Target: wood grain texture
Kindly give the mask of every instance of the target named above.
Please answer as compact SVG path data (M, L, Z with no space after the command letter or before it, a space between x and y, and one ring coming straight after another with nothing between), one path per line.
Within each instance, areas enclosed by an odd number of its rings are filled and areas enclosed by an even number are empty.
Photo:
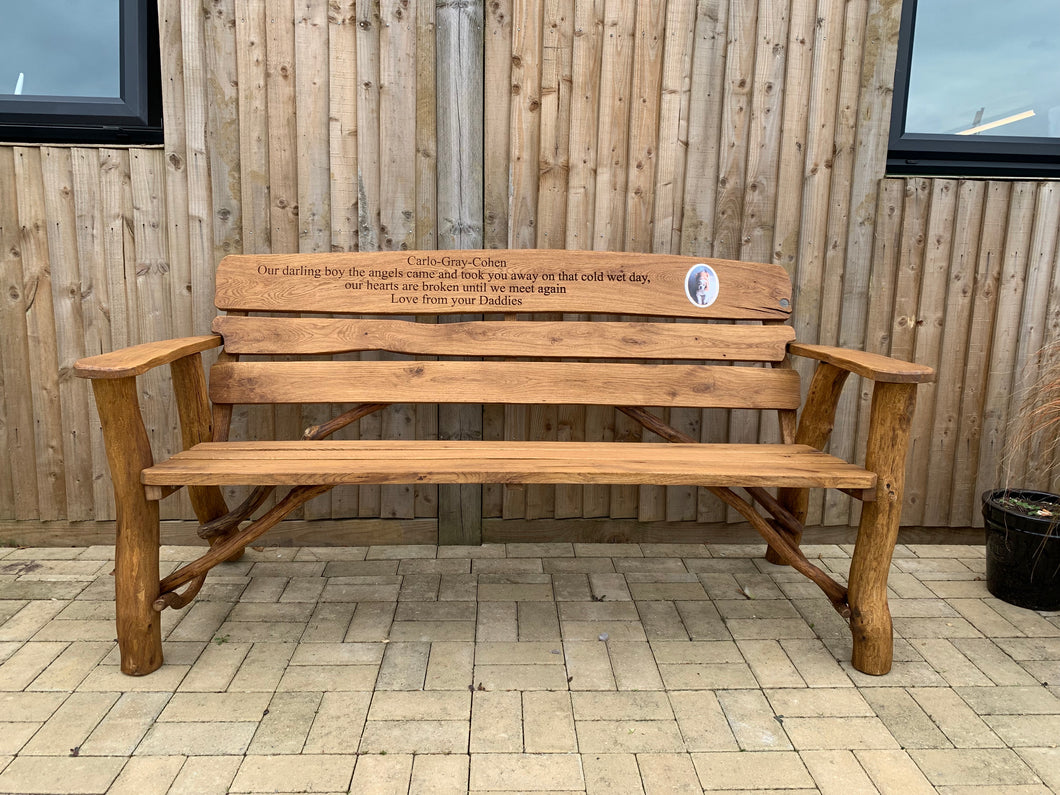
M444 252L376 252L226 257L217 268L216 304L224 310L344 312L400 314L449 314L474 311L605 312L629 314L736 319L785 319L790 312L790 280L780 266L710 259L611 251L571 254L561 251L537 250L469 251ZM717 299L709 305L695 304L689 294L692 268L708 264L717 274Z
M694 365L642 365L559 362L364 361L356 362L333 361L329 362L240 362L218 363L211 370L210 395L214 403L432 402L471 403L578 403L604 405L624 405L765 408L797 408L799 404L799 376L793 371Z
M721 486L774 485L868 489L875 486L876 476L858 467L802 445L616 445L611 443L408 441L336 441L332 442L254 442L199 445L143 471L143 482L149 486L204 484L327 485L368 482L401 483L426 482L449 483L503 482L560 483L672 483Z
M794 340L794 331L788 326L736 326L716 324L677 324L600 321L541 321L526 323L499 321L470 321L441 324L416 323L406 320L221 316L214 320L213 330L223 337L226 351L238 354L323 354L370 350L421 355L529 357L667 359L762 361L781 361L788 343ZM87 367L92 360L82 360L80 367Z

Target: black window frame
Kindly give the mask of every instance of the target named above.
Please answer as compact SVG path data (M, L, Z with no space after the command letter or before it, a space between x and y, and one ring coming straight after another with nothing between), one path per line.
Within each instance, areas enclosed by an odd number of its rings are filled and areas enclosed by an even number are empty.
M924 176L1042 178L1060 178L1060 138L991 135L969 136L904 132L915 28L917 0L903 0L895 76L886 174L890 176Z
M76 97L25 95L0 95L0 141L12 143L157 144L163 143L161 80L157 8L154 0L120 0L121 88L120 97Z

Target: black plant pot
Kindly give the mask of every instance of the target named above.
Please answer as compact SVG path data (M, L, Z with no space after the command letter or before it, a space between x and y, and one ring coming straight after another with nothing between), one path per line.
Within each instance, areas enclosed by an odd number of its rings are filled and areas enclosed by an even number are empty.
M1029 500L1047 499L1060 502L1060 497L1043 492L1024 490L998 490L985 492L982 496L982 510L986 527L986 565L987 587L991 594L1011 604L1029 609L1046 611L1060 609L1060 517L1035 517L1008 510L997 501L1006 495Z

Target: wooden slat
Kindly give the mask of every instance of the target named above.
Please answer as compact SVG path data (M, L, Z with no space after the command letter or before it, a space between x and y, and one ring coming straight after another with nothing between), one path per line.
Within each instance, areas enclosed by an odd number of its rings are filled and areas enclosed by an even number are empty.
M24 276L16 184L15 149L3 146L0 150L0 185L7 186L6 199L0 202L0 329L4 340L0 366L3 370L4 426L7 433L7 443L2 451L8 461L19 461L20 466L6 467L12 491L11 501L0 510L0 514L23 520L39 517L36 454L34 440L34 413L29 388L32 370L27 311L28 306L35 296Z
M58 366L58 394L63 428L82 430L78 432L62 434L63 471L65 475L67 503L64 507L66 517L73 520L86 519L92 515L92 499L93 462L89 433L89 411L87 390L74 379L74 363L85 354L84 331L82 313L82 286L76 236L77 225L74 198L71 150L66 148L45 148L41 150L45 208L47 216L48 252L52 260L51 275L54 292L53 304Z
M949 265L948 284L939 354L938 383L929 452L929 461L926 495L943 495L952 490L953 466L956 450L960 403L964 390L966 365L961 354L967 345L972 307L967 298L973 291L978 240L980 240L986 182L969 180L959 183L952 252ZM941 526L947 523L950 511L950 501L929 496L925 501L924 525Z
M634 322L540 321L536 322L474 321L438 325L386 319L296 318L220 316L214 320L213 330L223 336L227 352L238 354L322 354L369 350L426 355L528 357L646 358L753 361L781 361L787 344L795 339L793 330L787 325L752 326L748 325L640 323Z
M57 345L45 202L40 148L19 147L14 149L14 176L18 198L17 209L18 223L22 231L19 239L22 267L25 320L29 355L28 394L33 410L34 426L33 437L36 447L36 473L40 517L46 519L65 518L66 501Z
M762 408L798 408L799 379L795 371L694 365L643 365L586 363L418 361L408 362L233 362L214 365L210 379L211 399L217 403L438 402L466 403L495 402L531 404L556 403Z
M503 248L508 247L509 157L512 51L512 0L493 0L485 5L484 73L491 78L484 81L483 100L483 178L484 214L483 245L487 248Z
M982 363L990 360L991 335L995 323L1010 186L1007 181L987 182L982 224L979 234L979 250L975 267L974 288L967 298L971 304L970 330L964 353L964 388L961 396L960 419L955 457L952 468L952 494L948 519L951 525L969 527L981 520L978 476L980 471L980 444L982 436L986 389L989 373Z
M358 144L357 87L357 49L356 0L342 0L330 4L328 19L328 48L329 52L328 89L329 101L328 105L330 184L330 233L332 250L352 251L357 249L358 227L357 148Z
M442 483L507 482L637 484L644 482L722 486L809 486L863 490L875 487L875 474L804 445L619 445L611 443L414 441L410 442L349 442L289 442L205 443L143 471L142 480L147 485L329 484L375 482L398 483L431 482Z
M337 253L317 255L227 256L218 267L216 301L218 308L229 310L348 312L403 314L458 313L472 311L618 312L629 314L738 319L786 319L790 310L790 283L784 269L774 265L623 252L580 252L576 257L561 251L502 251ZM715 270L719 287L717 299L708 306L694 304L686 291L691 269L705 263Z

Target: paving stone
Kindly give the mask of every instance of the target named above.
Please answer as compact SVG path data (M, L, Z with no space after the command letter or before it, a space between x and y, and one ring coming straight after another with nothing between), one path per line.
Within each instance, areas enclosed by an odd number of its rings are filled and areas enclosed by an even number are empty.
M409 795L460 795L468 792L469 758L463 755L447 755L421 754L414 757L412 773L409 788Z
M783 752L748 751L741 752L694 753L691 757L704 790L790 788L808 788L815 784L798 755L793 752Z
M727 640L733 638L725 623L721 618L712 602L706 601L681 601L674 602L689 637L694 641Z
M1060 748L1054 747L1044 747L1042 748L1021 748L1016 751L1022 759L1041 779L1053 792L1060 791Z
M466 719L462 720L374 721L370 720L365 723L359 748L361 754L425 753L458 754L468 754L469 734L469 723Z
M633 754L582 754L582 762L586 795L635 795L644 793L641 772L637 763L637 757Z
M473 685L473 673L475 654L475 644L470 642L436 642L431 644L424 685L426 690L463 690Z
M380 756L362 756L358 757L349 791L360 794L371 795L407 795L409 788L413 765L413 756L409 754L391 754Z
M219 723L185 722L154 723L134 753L139 756L176 755L192 756L241 755L245 753L258 726L256 722L227 722Z
M1060 715L996 715L987 717L986 721L993 733L1007 745L1013 748L1024 747L1044 747L1056 745L1060 732Z
M342 692L336 691L323 693L303 749L304 753L325 754L347 754L356 752L359 739L363 730L372 696L371 692Z
M585 789L579 756L572 754L476 754L471 757L470 770L470 790L553 790L560 791Z
M503 690L567 690L567 670L562 667L550 665L483 665L475 664L474 677L476 688L481 685L490 691Z
M396 607L396 600L387 602L370 602L357 604L345 637L346 642L377 642L388 639L389 633Z
M563 645L563 657L566 663L566 673L568 677L568 687L573 691L598 691L615 690L617 686L615 680L606 644L599 641L566 641Z
M663 682L650 645L646 642L637 642L609 641L607 645L616 684L619 690L663 690Z
M786 687L803 688L806 683L784 650L779 641L767 640L738 640L737 645L761 687L766 688Z
M472 754L510 752L517 753L523 751L523 732L522 695L516 691L499 692L475 691L473 698L471 717L469 749Z
M301 753L316 716L323 694L315 692L295 692L291 693L277 693L269 700L267 709L260 718L259 725L248 749L248 755L259 756L269 756L281 754L297 754Z
M113 642L97 642L85 641L68 645L29 686L30 690L70 691L75 689L94 668L114 647Z
M48 720L55 711L67 699L67 694L63 693L43 692L0 692L0 713L6 721L42 723Z
M324 578L337 578L372 577L385 578L380 582L391 585L395 584L393 578L398 572L400 561L394 560L374 560L370 561L334 561L327 564L324 571Z
M9 758L17 755L30 739L41 727L41 723L19 722L0 722L0 758L5 758L5 765Z
M789 750L793 747L785 732L783 720L778 720L762 692L757 690L730 690L717 693L720 705L740 748L745 751L778 750Z
M230 788L233 793L248 792L252 793L285 791L294 792L334 792L345 791L350 784L356 759L353 755L293 755L272 756L248 755L241 765Z
M250 649L228 687L230 692L272 692L276 689L297 646L289 643L255 643Z
M848 750L824 750L820 751L803 751L800 756L822 795L875 795L879 792L853 753Z
M561 648L557 642L520 642L481 642L476 644L475 660L477 664L485 665L532 664L549 665L563 665L563 655L555 653Z
M752 688L757 686L757 682L748 665L744 662L734 663L685 664L660 664L659 668L665 688L670 690Z
M551 582L545 583L488 583L480 580L478 588L478 599L482 602L511 602L534 601L553 602L553 591Z
M642 626L638 620L624 621L594 620L592 621L561 621L561 629L564 640L573 641L586 640L646 641L647 639Z
M500 558L477 558L472 561L472 573L479 574L502 574L543 573L542 559L536 558L516 559Z
M523 694L522 705L524 750L529 753L570 753L579 751L571 701L571 694L564 691L558 692L528 692Z
M1045 715L1060 714L1060 698L1042 687L956 687L956 692L978 715L1031 715L1038 714Z
M567 601L590 601L592 597L587 574L569 573L558 573L552 575L554 597L556 602ZM602 559L574 559L579 561L584 560L600 560Z
M564 542L547 542L543 543L506 543L506 557L511 558L572 558L574 554L573 544Z
M612 602L623 601L631 601L632 597L625 577L620 574L612 574L604 572L589 573L589 580L592 597L594 599Z
M651 753L684 752L685 748L676 720L612 720L584 721L576 720L579 751L583 753Z
M517 603L517 614L519 641L559 641L561 636L560 626L556 603L551 601L523 601Z
M702 789L690 756L683 753L642 753L637 755L637 761L640 770L645 792L649 795L656 793L695 793L701 795Z
M490 642L517 641L518 637L517 606L514 601L507 602L481 602L478 607L478 617L476 627L476 639L479 643Z
M471 574L471 559L403 559L399 562L397 573L403 575L426 574L445 575Z
M947 688L911 688L910 694L933 721L945 734L956 748L982 748L1001 747L1002 743L997 736L954 690Z
M797 750L854 749L898 749L899 744L887 729L884 723L878 717L797 717L789 718L785 716L782 720L784 730L792 744Z
M878 687L861 689L862 694L892 735L903 748L947 748L953 746L949 740L906 690L899 688Z
M700 691L672 691L667 694L684 740L685 747L688 751L739 750L738 744L716 694L708 689Z
M408 574L402 576L402 582L398 597L399 601L416 601L420 602L429 601L437 601L441 580L441 574Z
M218 692L227 689L252 647L252 643L242 642L208 643L180 684L180 691Z
M74 748L79 748L118 699L116 693L99 693L84 692L71 694L34 736L22 751L27 755L70 756Z
M303 665L288 667L277 685L277 691L297 691L372 690L377 684L381 667L373 665Z
M67 647L66 642L29 642L24 644L0 665L0 691L20 691L26 688L64 652Z
M38 793L53 793L59 790L70 795L106 793L126 762L125 758L101 757L46 757L20 756L6 766L0 776L0 792L15 793L22 795L34 795Z
M674 603L665 601L640 601L636 603L642 626L649 641L666 640L688 640L688 634Z
M541 560L543 571L555 575L577 573L583 574L600 573L615 573L615 566L611 559L606 557L573 557L569 558L549 558Z
M170 698L169 693L124 693L120 697L80 746L81 753L91 756L127 756L132 754L142 739L153 725Z
M438 597L439 601L464 601L477 602L477 594L478 580L477 575L468 574L443 574L440 579Z
M966 785L993 786L1037 783L1035 775L1016 753L1008 749L915 749L909 753L932 784L936 786L955 785Z
M382 691L374 693L368 717L368 721L413 721L436 720L470 720L471 712L471 692L463 691Z
M414 642L387 643L376 683L376 690L421 690L425 680L431 644Z
M167 795L224 795L229 792L229 787L243 760L243 756L205 756L188 758L180 770Z

